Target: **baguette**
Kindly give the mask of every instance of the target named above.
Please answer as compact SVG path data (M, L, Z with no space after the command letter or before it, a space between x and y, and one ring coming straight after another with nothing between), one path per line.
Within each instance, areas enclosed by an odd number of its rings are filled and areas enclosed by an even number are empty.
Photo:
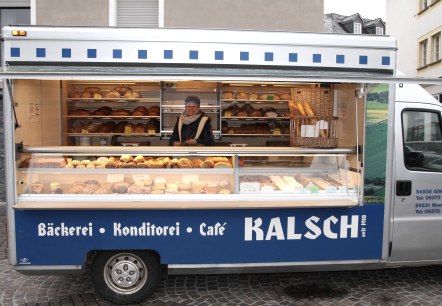
M309 102L304 102L304 108L307 114L307 116L315 116L315 113L312 106Z

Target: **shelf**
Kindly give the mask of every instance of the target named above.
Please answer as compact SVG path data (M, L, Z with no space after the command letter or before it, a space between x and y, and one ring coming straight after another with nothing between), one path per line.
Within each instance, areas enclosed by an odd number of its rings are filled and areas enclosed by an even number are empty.
M121 136L125 136L129 137L133 136L152 137L159 137L160 133L153 134L143 133L133 133L129 134L121 133L67 133L65 134L69 137L104 137Z
M227 134L229 133L225 134L224 133L220 136L225 137L288 137L291 135L289 134Z
M155 174L159 175L186 174L213 174L232 175L234 171L234 168L164 168L66 168L19 168L18 170L22 173L26 173L30 171L36 174L52 174L50 175L63 174L75 175L94 174L108 175L117 174ZM194 173L197 169L198 173Z
M287 103L290 101L288 100L254 100L236 99L221 99L222 102L231 103L237 102L240 103L255 103L259 104L274 103Z
M157 98L135 98L131 99L131 98L126 99L122 98L104 98L100 99L86 98L67 98L66 101L69 102L81 102L94 103L98 102L107 103L111 102L118 103L136 102L143 103L159 103L161 99Z
M126 119L124 120L129 119L158 119L161 117L159 116L133 116L129 115L125 116L104 116L100 115L96 116L92 115L82 116L71 115L67 115L66 118L69 119Z
M248 121L257 120L261 121L266 120L264 121L273 120L290 120L290 117L222 117L222 120L250 120Z

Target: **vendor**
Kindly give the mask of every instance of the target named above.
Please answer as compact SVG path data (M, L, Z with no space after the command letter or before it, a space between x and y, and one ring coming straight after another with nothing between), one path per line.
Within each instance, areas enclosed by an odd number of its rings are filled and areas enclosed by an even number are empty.
M213 144L214 140L210 118L203 113L200 109L200 99L196 96L188 96L185 100L185 110L178 119L174 127L173 132L169 141L169 145L177 146L184 145L204 145L209 146Z

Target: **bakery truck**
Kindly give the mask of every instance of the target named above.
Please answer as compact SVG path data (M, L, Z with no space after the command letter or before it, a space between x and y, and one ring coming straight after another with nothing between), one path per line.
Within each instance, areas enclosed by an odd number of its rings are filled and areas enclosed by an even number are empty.
M138 303L148 298L160 282L161 270L171 274L230 273L365 269L440 264L442 260L442 148L441 105L418 84L441 84L441 79L409 79L396 73L396 42L392 37L384 36L194 29L142 29L70 27L8 26L3 29L2 66L7 219L9 262L18 271L25 274L85 271L89 273L97 292L114 303ZM215 140L214 146L167 146L174 124L184 109L184 98L194 94L201 99L201 109L210 119Z

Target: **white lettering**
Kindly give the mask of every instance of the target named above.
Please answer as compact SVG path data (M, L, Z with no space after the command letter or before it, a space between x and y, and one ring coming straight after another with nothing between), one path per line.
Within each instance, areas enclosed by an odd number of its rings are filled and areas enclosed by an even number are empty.
M149 222L142 222L140 226L124 226L118 222L113 222L113 236L117 237L136 236L148 237L153 236L180 236L180 223L176 222L175 226L167 226L169 225L160 226L153 224Z
M90 223L86 226L67 226L63 221L57 226L55 226L54 223L39 223L37 227L38 236L43 237L70 237L93 236L93 225L94 224Z
M359 236L358 235L359 215L354 215L352 216L351 217L351 222L349 225L348 220L348 216L341 216L340 236L340 238L347 238L348 229L352 230L351 231L351 238L356 238Z
M255 233L257 242L258 241L262 241L264 236L264 232L263 231L260 227L262 224L262 219L260 218L253 220L253 218L245 218L245 241L252 241L253 239L253 233Z
M270 223L269 226L265 240L270 240L273 238L271 237L276 237L278 241L279 240L285 240L284 234L280 218L272 218Z
M339 221L336 217L332 216L331 216L324 221L324 228L323 226L324 234L325 236L332 239L337 239L338 237L337 233L333 232L331 228L331 223L335 224Z
M308 231L304 236L309 239L314 239L318 238L321 234L321 230L316 224L318 221L319 223L320 218L315 216L313 216L306 220L306 224L305 222L307 228L313 232Z
M295 217L288 217L287 228L287 240L297 240L301 239L302 235L300 234L296 234L295 229Z

